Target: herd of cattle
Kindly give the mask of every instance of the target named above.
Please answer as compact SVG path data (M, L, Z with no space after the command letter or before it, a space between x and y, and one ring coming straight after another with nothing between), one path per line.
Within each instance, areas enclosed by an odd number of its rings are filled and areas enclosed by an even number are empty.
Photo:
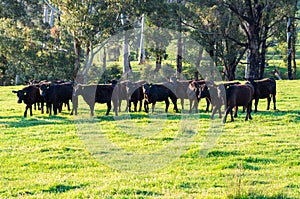
M237 107L240 106L247 110L246 120L251 119L252 104L252 100L256 101L254 111L256 112L259 99L267 98L267 109L270 108L271 97L273 98L274 110L276 109L276 81L272 78L267 78L262 80L250 81L243 84L236 82L216 83L211 81L201 80L176 80L176 78L171 78L169 82L152 84L142 80L134 82L129 80L119 81L113 80L108 84L87 85L77 84L74 82L65 82L61 81L53 82L44 81L38 82L32 81L28 83L29 85L20 90L11 92L18 94L18 104L23 102L27 105L23 116L26 117L28 109L32 117L32 105L36 108L36 104L43 114L44 112L44 104L46 104L46 112L52 115L52 109L54 114L62 111L62 107L65 105L71 113L77 115L78 103L78 96L81 95L86 103L89 105L91 117L94 115L94 111L95 103L107 103L107 108L106 115L108 115L113 105L113 110L117 116L121 109L121 104L124 99L126 102L126 107L125 111L131 111L132 102L134 106L134 111L141 111L143 102L144 102L144 111L149 113L149 104L152 104L152 112L154 112L156 102L165 102L165 111L167 112L170 104L169 97L174 105L174 111L179 112L177 105L177 99L181 99L181 110L184 111L184 99L188 99L190 102L189 112L195 111L198 114L198 103L201 98L206 98L206 112L212 104L212 113L211 118L214 118L215 113L218 112L221 119L221 108L225 104L225 114L223 121L225 124L227 115L230 113L231 117L231 121L233 121L233 108L235 108L235 117L237 117ZM70 108L70 102L72 102L72 111Z

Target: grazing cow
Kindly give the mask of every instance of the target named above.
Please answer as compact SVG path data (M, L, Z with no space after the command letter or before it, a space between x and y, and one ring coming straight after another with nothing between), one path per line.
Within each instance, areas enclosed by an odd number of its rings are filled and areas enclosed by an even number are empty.
M141 111L142 106L142 102L144 98L143 90L142 85L146 83L146 81L144 80L140 80L135 82L128 81L126 84L126 88L129 102L128 107L129 112L131 112L131 103L135 104L134 105L134 110L136 113L137 109L137 105L139 101L140 102L139 111Z
M49 108L49 115L52 115L51 106L53 107L53 111L54 115L56 115L58 110L60 113L62 109L62 104L64 103L68 105L69 101L72 100L73 87L74 83L70 82L71 83L51 84L45 83L40 85L40 92L41 94L44 98L47 104L47 108ZM68 106L68 110L70 111L70 107ZM72 115L73 113L73 109L71 113ZM73 108L74 110L74 105Z
M230 112L231 116L231 121L234 121L232 111L233 108L239 106L247 107L247 112L245 120L252 119L251 115L251 111L252 101L254 94L254 88L252 84L251 83L247 83L243 85L233 85L229 86L226 90L226 95L227 101L225 115L223 119L223 124L224 122L225 124L228 113Z
M168 99L169 97L174 105L174 110L177 112L179 112L177 106L177 98L175 94L169 89L171 87L170 83L163 83L159 84L145 84L143 85L144 103L144 107L146 112L148 113L149 111L148 104L152 104L152 112L154 112L155 105L158 100L158 102L165 101L166 105L165 112L169 111L168 110L169 104L169 99Z
M114 89L118 89L118 87L114 85L105 84L91 85L79 85L81 84L74 86L74 91L73 95L76 99L80 94L82 96L85 102L89 105L90 109L90 115L94 117L94 107L96 102L99 103L105 103L107 104L107 108L106 115L108 115L111 109L111 102L113 102L114 110L116 117L118 114L118 107L117 109L118 103L118 90L114 90ZM75 109L75 114L77 114L77 104L76 102Z
M18 103L22 103L22 100L26 105L25 111L24 113L24 117L27 117L27 112L29 108L30 114L31 117L32 115L32 105L36 103L41 103L41 111L43 114L43 99L40 95L39 90L35 85L30 85L20 90L16 91L12 91L12 92L17 94L18 99Z
M263 99L267 98L267 110L271 109L270 108L271 97L272 95L272 98L274 106L274 110L276 110L276 82L274 78L265 78L265 79L253 81L252 79L251 82L254 87L255 93L254 91L255 106L255 110L253 111L257 112L257 108L259 100L259 99Z

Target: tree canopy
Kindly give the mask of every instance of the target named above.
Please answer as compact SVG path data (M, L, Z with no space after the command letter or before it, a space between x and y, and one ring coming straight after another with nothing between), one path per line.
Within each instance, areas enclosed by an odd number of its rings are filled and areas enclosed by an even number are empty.
M231 80L235 79L236 68L241 61L249 63L248 77L259 79L264 77L264 71L267 60L266 55L270 47L280 43L286 43L286 19L292 19L296 19L298 1L294 0L281 1L255 0L192 0L188 1L178 0L169 1L149 0L63 0L40 1L36 0L10 1L2 0L0 8L0 85L12 85L16 78L20 78L20 82L30 79L47 79L52 80L56 79L73 80L78 73L86 73L90 67L95 55L107 39L121 31L133 29L139 24L142 15L145 16L146 26L172 29L192 38L201 45L204 49L194 49L193 53L199 54L199 60L204 50L208 53L224 75L224 79ZM156 57L156 72L160 70L163 57L167 57L165 50L171 44L166 41L155 43L149 41L145 45L146 51ZM54 19L54 24L44 23L45 6L50 10L46 13ZM179 55L184 47L184 43L179 36L177 46ZM293 20L293 41L295 46L296 40L296 22ZM177 66L177 72L182 72L182 66ZM51 12L55 6L59 12ZM293 48L295 60L295 48Z

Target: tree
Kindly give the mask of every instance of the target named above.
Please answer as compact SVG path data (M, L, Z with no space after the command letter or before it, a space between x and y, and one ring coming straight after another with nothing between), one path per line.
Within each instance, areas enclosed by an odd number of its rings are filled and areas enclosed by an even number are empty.
M222 3L238 18L240 22L240 26L244 32L246 37L247 41L246 43L242 43L234 38L230 38L235 41L241 45L246 45L249 50L249 56L250 72L249 77L255 79L259 79L263 78L265 63L265 56L268 47L267 40L269 38L278 30L281 23L286 14L290 2L282 1L278 0L274 1L262 0L263 1L253 0L245 0L241 1L235 0L223 0Z
M216 65L221 65L224 67L223 72L226 80L234 80L235 76L236 68L245 53L246 47L245 45L240 45L230 39L234 38L242 43L244 39L241 31L239 27L239 21L225 8L216 1L194 1L190 1L188 5L189 9L189 14L186 14L187 18L186 25L191 27L191 32L192 37L202 45L209 54L214 61ZM199 59L196 63L200 63Z

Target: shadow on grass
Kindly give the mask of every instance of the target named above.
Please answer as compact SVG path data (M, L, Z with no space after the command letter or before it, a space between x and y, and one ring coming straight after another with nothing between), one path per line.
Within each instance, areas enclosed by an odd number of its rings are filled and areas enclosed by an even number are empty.
M242 193L238 194L232 194L234 195L229 194L227 197L230 199L293 199L295 198L288 197L283 194L279 194L271 196L260 195L255 193L249 193L247 194Z
M62 193L72 190L81 188L87 186L84 184L82 184L75 186L60 184L58 185L57 185L49 187L49 189L43 190L43 192L50 193Z
M58 124L68 124L73 123L73 120L70 120L63 116L59 116L55 115L57 116L43 116L29 117L25 118L22 116L0 116L0 125L9 127L18 128L29 127L41 125Z
M143 190L137 189L139 190L132 189L128 188L130 189L122 189L120 190L114 189L111 194L114 195L123 195L132 196L137 195L142 197L143 196L153 196L157 197L158 196L162 196L163 194L156 192L149 191Z

